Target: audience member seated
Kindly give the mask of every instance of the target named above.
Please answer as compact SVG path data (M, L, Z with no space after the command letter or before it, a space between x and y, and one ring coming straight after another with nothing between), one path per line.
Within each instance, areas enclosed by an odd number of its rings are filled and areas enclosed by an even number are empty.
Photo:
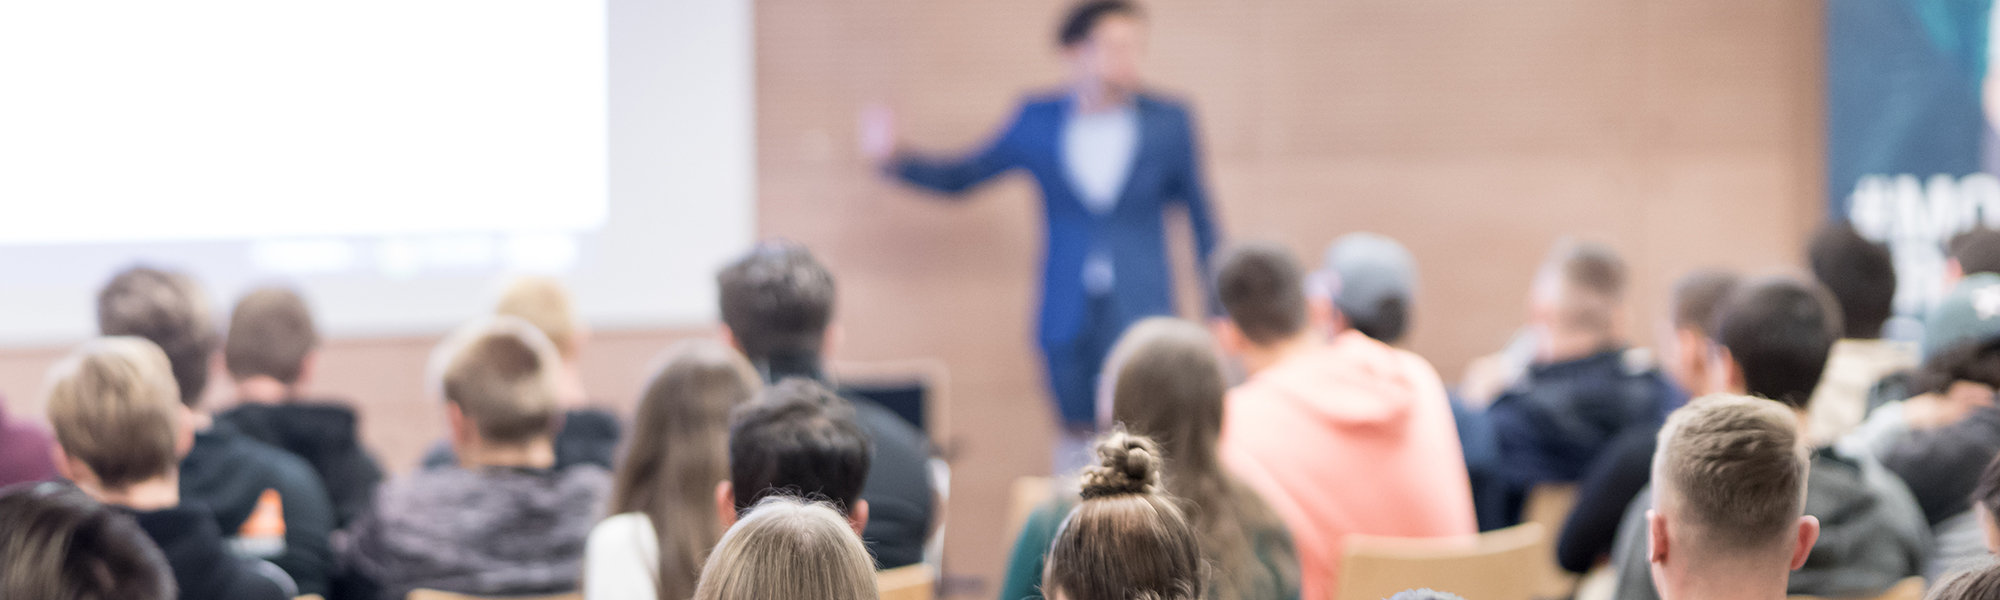
M1886 375L1917 366L1918 356L1915 344L1882 339L1883 325L1891 317L1898 279L1888 248L1864 239L1848 222L1829 222L1811 239L1809 260L1813 276L1832 293L1842 312L1843 338L1834 345L1824 376L1810 404L1810 428L1816 445L1832 444L1863 422L1871 389Z
M196 416L194 444L181 461L179 475L180 496L209 508L230 545L239 554L267 560L281 568L295 581L301 594L327 594L334 562L328 541L336 519L327 491L309 463L278 448L254 440L229 423ZM128 335L145 338L166 352L182 403L198 411L215 357L218 335L205 293L186 275L143 266L124 270L107 283L96 298L99 330L106 336Z
M704 558L725 530L714 506L714 482L728 479L727 437L731 410L755 397L762 384L744 358L717 341L691 340L669 350L666 361L646 387L638 406L630 440L615 475L609 518L597 524L589 536L583 585L593 600L682 600L693 596Z
M255 562L232 555L212 515L196 499L184 499L178 479L179 458L193 446L190 410L180 402L182 395L166 355L156 345L136 337L114 337L91 341L50 370L46 408L59 445L58 466L62 476L91 498L130 514L161 552L170 568L181 600L280 600L292 596L292 581L276 568L259 569ZM108 577L147 590L146 579L157 571L142 569L135 572L107 572ZM153 562L144 551L126 557L127 561ZM20 526L5 529L25 533L41 528Z
M1802 450L1808 446L1799 429L1798 417L1781 405L1763 399L1715 394L1698 400L1673 414L1660 433L1653 478L1656 483L1651 510L1646 512L1648 556L1654 584L1664 600L1782 600L1787 597L1789 573L1805 564L1819 534L1819 520L1805 514L1808 462Z
M872 505L862 494L872 466L870 442L865 430L857 423L852 404L810 379L791 377L765 390L757 400L736 409L731 417L728 441L729 479L718 484L714 492L715 510L724 525L730 525L768 496L792 496L827 503L845 515L856 535L867 529Z
M824 370L823 359L835 305L836 289L833 275L802 246L783 242L763 243L725 268L718 276L720 312L729 342L747 357L770 384L790 377L808 378L837 389ZM932 450L924 433L891 411L867 399L846 395L858 422L874 446L871 468L861 494L872 509L863 538L881 569L889 569L921 562L935 519L936 491L929 465Z
M359 443L356 411L344 403L310 398L307 391L315 373L319 335L309 308L296 291L272 286L247 293L234 308L223 345L223 361L235 384L236 406L214 417L250 438L287 451L305 460L320 478L331 498L337 526L344 527L364 512L384 474L378 464Z
M605 409L591 406L591 401L582 385L578 365L587 336L587 330L575 313L570 293L557 279L524 275L513 280L503 293L493 312L497 315L521 318L543 332L555 346L562 362L555 375L564 414L555 442L556 468L560 470L579 464L593 464L608 470L614 467L613 460L622 435L621 425L616 415ZM438 441L424 457L424 469L457 465L458 459L448 441Z
M1309 325L1301 269L1284 249L1267 244L1230 249L1219 259L1216 288L1229 320L1216 327L1223 348L1241 360L1250 378L1229 393L1223 421L1222 454L1228 467L1267 500L1289 526L1304 566L1301 583L1305 597L1323 597L1335 590L1344 537L1351 534L1412 537L1458 536L1477 533L1468 480L1448 401L1438 375L1425 360L1344 327L1329 341Z
M1990 600L2000 597L2000 562L1995 562L1990 559L1984 563L1942 579L1935 586L1925 597L1926 600Z
M0 491L0 523L33 526L10 526L0 536L0 598L84 600L175 600L177 594L173 574L159 548L150 540L131 515L99 503L74 488L53 482L20 485Z
M1095 446L1099 464L1085 469L1081 476L1081 501L1063 521L1048 552L1046 569L1041 587L1046 597L1061 600L1196 600L1205 598L1213 571L1204 560L1199 532L1185 514L1184 503L1160 490L1163 454L1150 439L1113 430Z
M32 423L10 419L5 408L5 399L0 397L0 487L20 483L51 480L56 476L55 466L49 456L54 443L49 433Z
M838 600L875 600L879 595L872 561L861 541L834 507L783 496L765 498L727 530L708 558L693 596L694 600L764 600L784 598Z
M479 595L523 595L565 593L577 589L588 532L601 515L611 486L608 471L591 463L556 469L553 442L561 415L556 374L560 361L552 343L528 322L512 317L493 317L455 332L438 350L432 389L441 390L451 441L462 465L421 471L383 484L371 509L352 526L343 557L358 575L379 585L381 600L396 600L419 588Z
M1811 452L1804 513L1818 517L1822 533L1800 571L1789 580L1789 593L1829 597L1868 597L1884 592L1904 578L1922 573L1930 536L1921 512L1905 484L1870 457L1834 447L1818 447ZM1707 392L1761 397L1791 407L1806 440L1811 438L1806 413L1832 347L1841 333L1837 308L1826 291L1813 283L1780 277L1744 284L1723 303L1716 328L1715 365ZM1646 509L1653 504L1649 493L1639 496L1622 522L1612 565L1617 578L1615 597L1621 600L1659 599L1650 574Z
M1898 475L1910 488L1933 529L1936 543L1931 553L1929 576L1934 579L1976 560L1990 559L1970 497L1979 480L1967 475L1978 472L2000 455L2000 407L1995 406L1995 390L2000 388L2000 337L1976 344L1962 344L1931 358L1915 380L1925 393L1896 405L1906 417L1908 430L1876 455L1885 467ZM1884 407L1876 412L1886 413L1896 408Z
M1977 366L1978 347L2000 340L2000 313L1987 306L2000 297L2000 274L1981 273L1962 278L1926 315L1923 349L1924 368L1904 375L1901 389L1908 398L1898 398L1873 410L1859 428L1842 440L1843 446L1880 457L1909 439L1914 432L1950 425L1968 414L1977 406L1990 403L1992 380L2000 374L1982 375L1976 372L1953 373Z
M1649 482L1656 445L1656 428L1635 428L1616 437L1585 471L1577 486L1574 504L1557 538L1557 561L1566 571L1583 574L1610 558L1619 525L1627 508ZM1658 345L1664 369L1681 390L1705 390L1710 371L1718 368L1709 349L1714 340L1715 311L1737 284L1738 277L1730 272L1705 270L1686 274L1674 287L1668 328Z
M1107 358L1099 401L1109 405L1097 412L1109 420L1105 428L1121 426L1131 433L1158 440L1164 455L1174 458L1161 468L1166 492L1184 500L1185 517L1199 535L1204 559L1215 569L1207 597L1225 600L1286 599L1299 598L1299 558L1279 517L1255 492L1223 470L1218 454L1227 385L1214 341L1200 326L1176 319L1157 317L1140 321L1126 331ZM1045 559L1062 521L1078 500L1068 493L1035 509L1013 549L999 597L1011 600L1040 600Z
M1528 491L1539 484L1573 482L1622 432L1653 430L1684 397L1647 361L1634 360L1627 350L1621 326L1627 275L1623 261L1608 247L1592 243L1566 243L1558 247L1536 278L1531 296L1531 325L1537 334L1535 359L1522 377L1498 395L1487 410L1501 452L1496 473L1479 475L1474 487L1482 528L1492 529L1517 523Z

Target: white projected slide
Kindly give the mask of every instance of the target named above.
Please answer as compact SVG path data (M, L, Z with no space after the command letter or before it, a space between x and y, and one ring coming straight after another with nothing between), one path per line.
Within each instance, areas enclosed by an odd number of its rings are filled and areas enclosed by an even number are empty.
M349 0L330 4L264 0L0 2L0 330L0 345L64 342L91 334L94 289L119 268L141 262L186 270L208 285L218 310L252 285L281 281L303 288L335 335L420 334L440 332L476 312L504 274L552 272L571 282L585 317L599 327L677 325L712 317L712 270L748 243L754 229L750 0Z

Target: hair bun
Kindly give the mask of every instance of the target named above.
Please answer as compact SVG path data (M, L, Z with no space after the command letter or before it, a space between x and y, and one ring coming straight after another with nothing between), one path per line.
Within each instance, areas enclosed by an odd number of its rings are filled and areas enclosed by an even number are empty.
M1089 499L1120 495L1152 494L1159 484L1162 457L1157 445L1147 437L1116 430L1100 439L1095 449L1099 460L1099 465L1086 468L1080 476L1082 498Z

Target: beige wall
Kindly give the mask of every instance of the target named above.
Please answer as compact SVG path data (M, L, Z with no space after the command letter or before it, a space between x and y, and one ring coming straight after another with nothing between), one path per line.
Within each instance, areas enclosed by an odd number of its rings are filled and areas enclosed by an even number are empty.
M1694 266L1717 265L1762 271L1797 264L1803 237L1821 214L1822 69L1819 3L1802 0L1523 0L1485 4L1435 0L1153 1L1152 72L1158 87L1187 97L1197 111L1214 197L1230 237L1278 240L1311 255L1340 233L1366 229L1399 237L1413 249L1424 271L1412 346L1453 379L1470 357L1496 348L1520 320L1528 276L1551 241L1566 232L1610 242L1628 255L1637 273L1634 330L1644 336L1673 277ZM1012 535L1001 524L1008 481L1046 470L1049 419L1030 333L1040 229L1036 191L1024 177L1003 178L958 204L935 202L876 178L853 149L857 111L872 101L895 106L911 144L937 150L964 148L988 136L1023 92L1051 85L1061 74L1049 41L1061 3L1050 0L984 2L767 0L756 5L760 232L812 244L841 277L840 356L852 360L940 357L952 370L955 480L949 569L983 580L988 596ZM440 435L441 414L421 399L421 370L431 339L334 340L324 354L322 389L363 404L365 437L394 469L408 468L423 445ZM685 332L603 332L583 362L593 395L629 405L654 354ZM41 374L59 349L0 351L0 387L14 411L32 414Z

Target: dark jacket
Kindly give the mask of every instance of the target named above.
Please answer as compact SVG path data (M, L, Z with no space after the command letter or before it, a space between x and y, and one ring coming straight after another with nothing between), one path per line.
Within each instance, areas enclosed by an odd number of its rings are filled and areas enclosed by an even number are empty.
M1579 359L1531 367L1524 379L1498 397L1487 411L1500 447L1502 469L1510 482L1524 487L1543 482L1572 482L1581 477L1584 469L1614 438L1632 428L1656 428L1673 408L1680 394L1655 368L1630 365L1624 349L1612 349Z
M411 590L421 588L484 596L539 595L573 592L578 588L588 533L604 513L611 486L611 474L593 464L558 470L511 468L465 469L454 467L420 471L382 486L372 507L351 529L341 557L355 573L380 587L380 600L402 600Z
M931 447L925 434L915 426L879 404L852 394L842 393L856 409L856 421L870 436L873 447L868 475L862 491L862 499L869 504L869 518L862 536L880 570L921 563L935 517L935 490L930 471ZM826 383L827 379L815 361L766 363L760 369L771 383L790 377L803 377Z
M181 463L179 485L183 501L194 501L213 510L217 526L224 536L240 542L238 535L268 489L275 492L281 505L285 531L281 548L260 548L249 553L281 567L298 585L300 594L326 594L333 563L329 540L336 518L326 491L310 464L284 451L251 439L226 421L217 421L210 429L197 433L193 447Z
M282 449L306 461L320 478L329 494L338 527L345 527L364 511L384 476L380 466L361 445L357 433L357 417L352 409L342 404L299 400L275 404L242 404L216 416L217 421L227 422L245 435L262 443Z
M2000 407L1987 406L1976 410L1961 421L1936 429L1913 431L1886 451L1881 458L1883 465L1903 479L1922 508L1930 524L1937 525L1971 508L1970 498L1978 482L1978 475L2000 452Z
M174 575L181 600L287 600L290 596L279 583L256 572L254 564L230 553L212 514L197 504L184 503L178 507L152 512L130 511L140 527L161 549Z
M1136 95L1139 136L1135 157L1114 209L1100 217L1083 203L1068 174L1061 153L1062 130L1074 103L1070 94L1058 93L1024 99L1012 121L987 146L962 157L942 158L905 155L889 167L892 173L910 184L957 196L996 176L1019 168L1029 173L1042 191L1046 228L1039 338L1044 348L1067 342L1084 329L1088 300L1083 274L1087 257L1098 250L1109 254L1117 282L1111 304L1120 314L1110 322L1125 323L1146 316L1175 314L1173 291L1162 213L1169 204L1185 207L1192 228L1199 272L1208 273L1208 260L1216 248L1218 234L1205 189L1196 134L1188 109L1176 100L1145 93ZM1209 313L1218 314L1211 300Z
M622 426L616 415L600 409L576 409L565 412L562 426L554 442L556 457L555 469L561 470L580 465L594 465L607 470L614 469L615 456L622 437ZM423 458L423 468L427 470L458 466L458 459L448 440L439 440Z
M1652 463L1657 444L1657 428L1646 428L1628 432L1611 442L1578 482L1574 505L1561 530L1557 542L1557 560L1565 570L1579 574L1586 573L1611 555L1622 519L1627 509L1649 483Z

